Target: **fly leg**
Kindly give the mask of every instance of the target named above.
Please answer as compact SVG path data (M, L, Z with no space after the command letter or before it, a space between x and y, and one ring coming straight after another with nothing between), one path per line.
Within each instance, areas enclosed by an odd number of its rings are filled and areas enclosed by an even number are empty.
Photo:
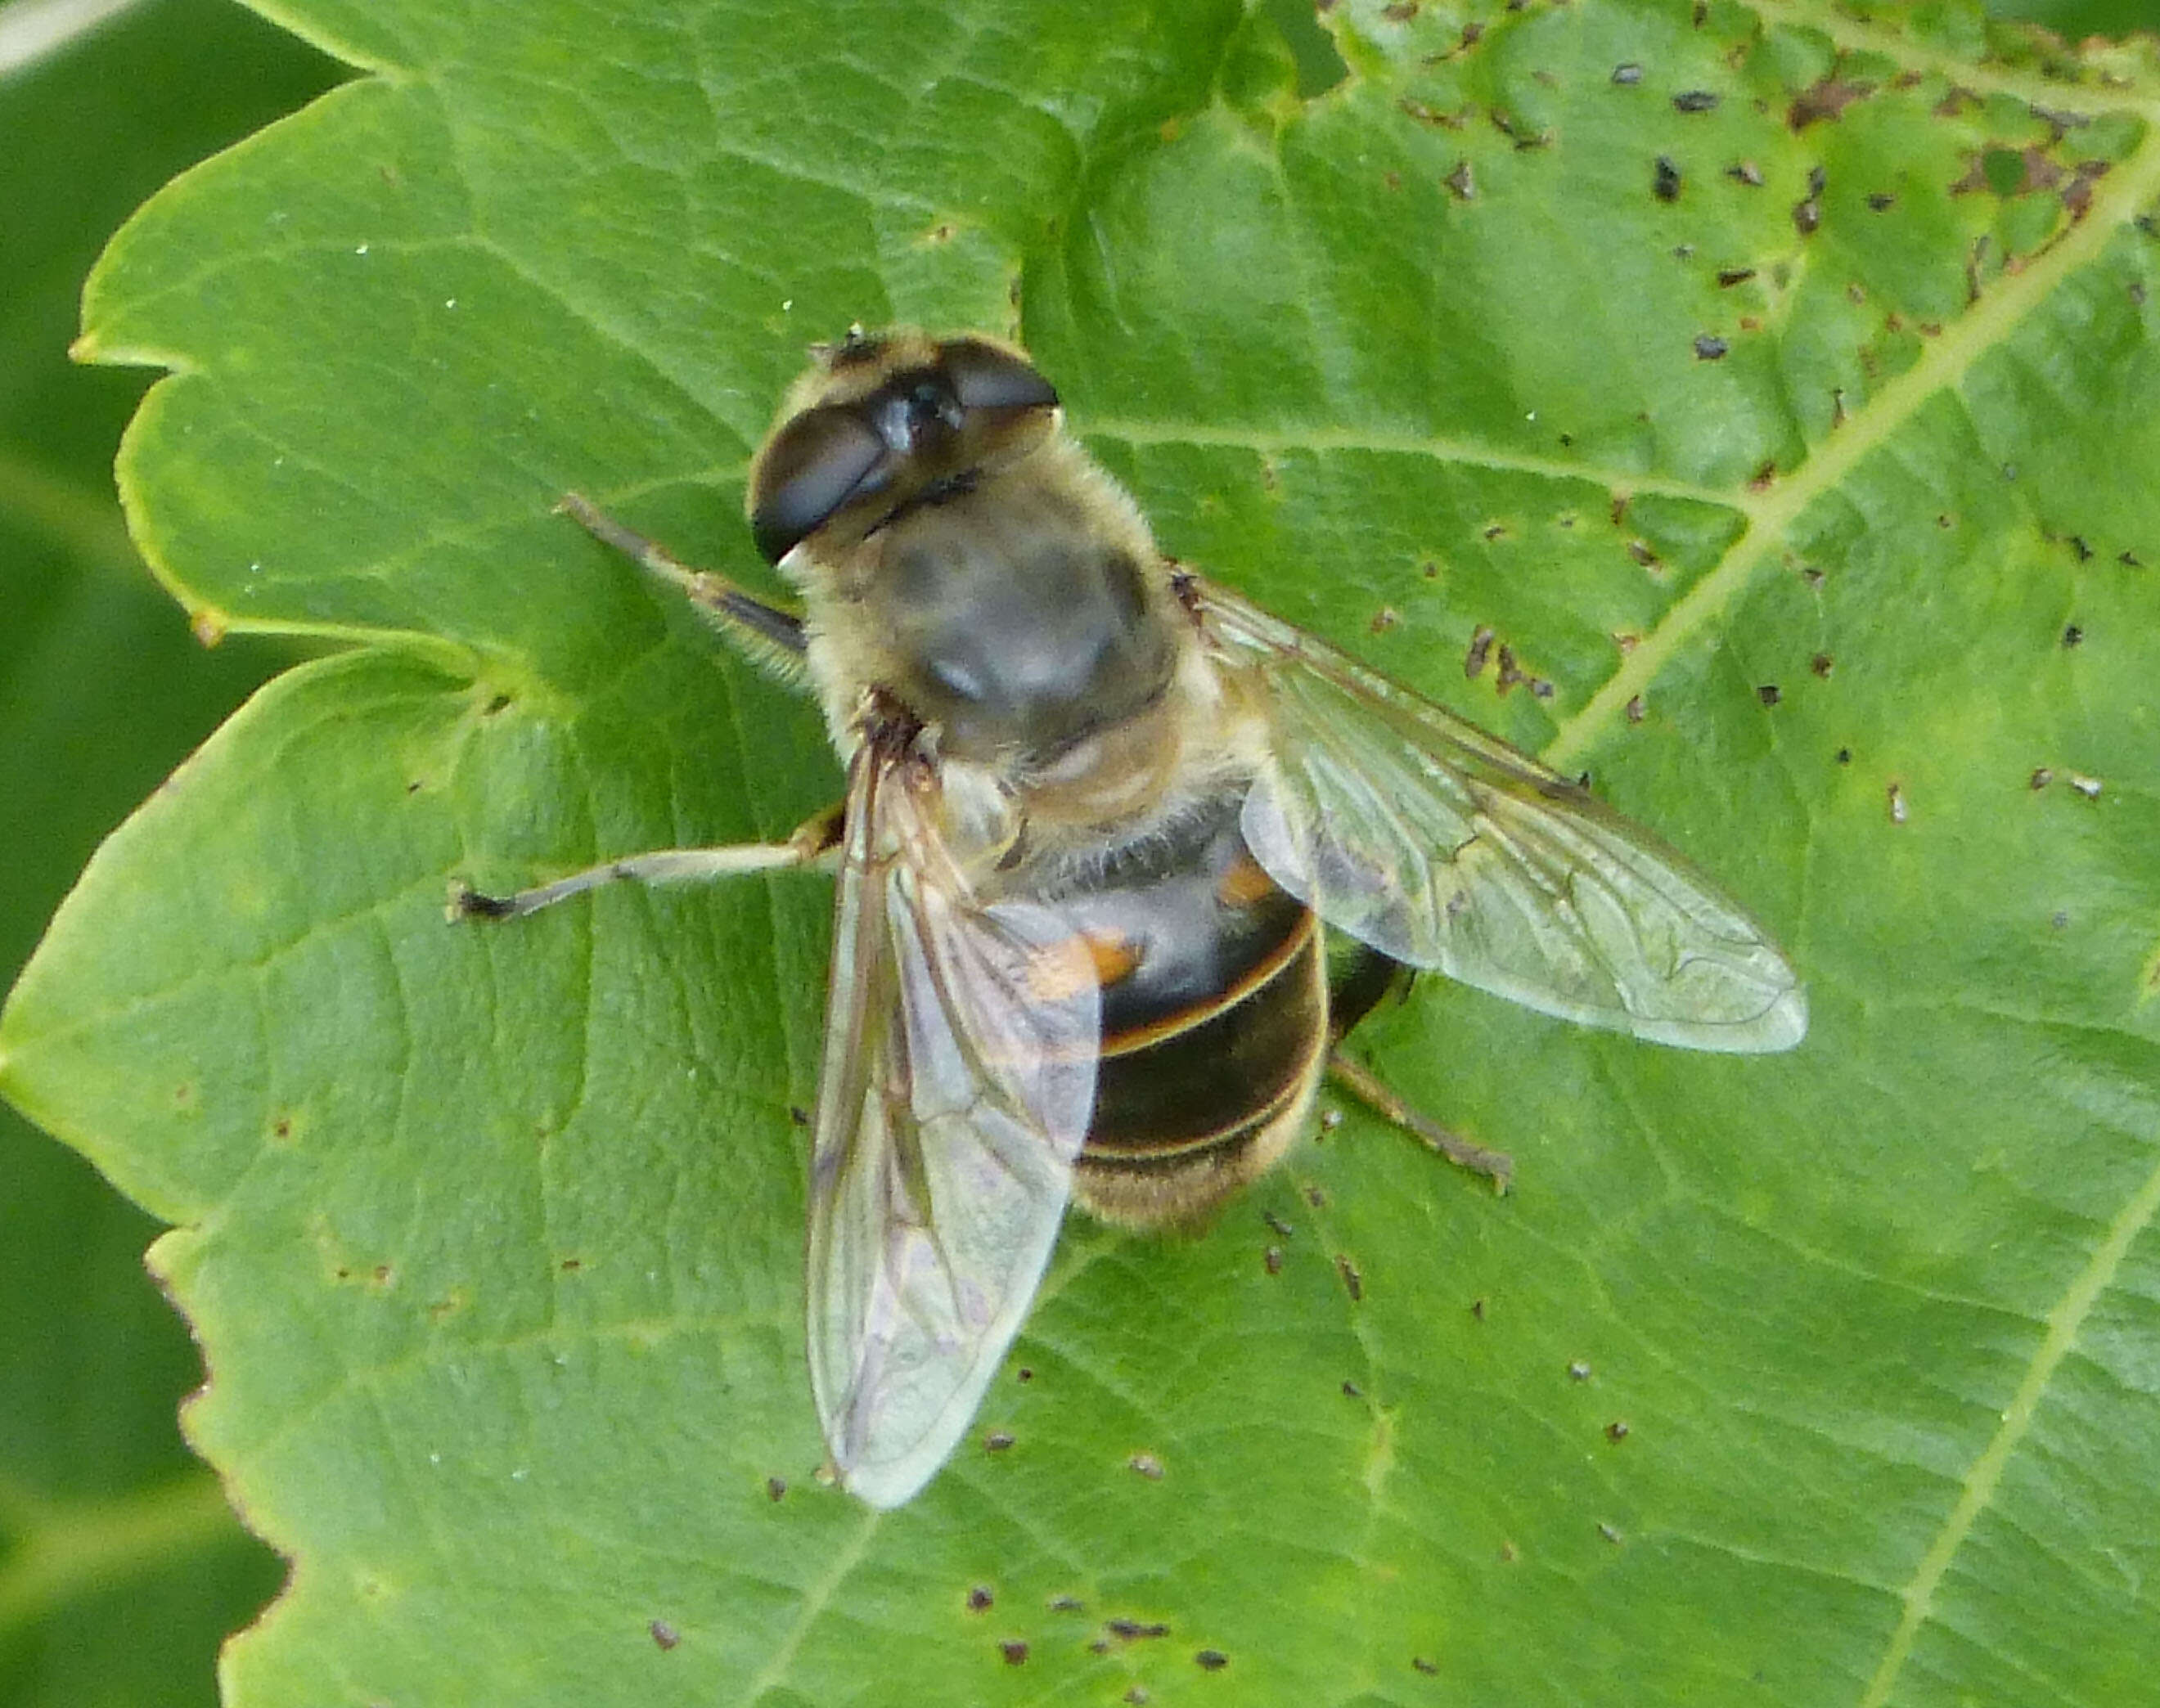
M839 844L844 810L838 804L804 823L783 843L661 850L607 861L551 882L502 896L485 895L460 880L452 880L445 916L453 922L472 918L501 919L524 916L566 899L616 881L655 884L706 880L744 874L808 866Z
M718 572L693 568L656 542L626 527L578 493L569 493L554 506L601 543L627 557L683 594L752 662L790 681L799 677L807 641L801 616L759 600Z
M1327 1071L1334 1082L1381 1117L1405 1131L1454 1165L1490 1177L1499 1193L1506 1192L1512 1176L1513 1160L1506 1153L1482 1147L1441 1126L1415 1110L1369 1070L1345 1054L1338 1045L1330 1051Z

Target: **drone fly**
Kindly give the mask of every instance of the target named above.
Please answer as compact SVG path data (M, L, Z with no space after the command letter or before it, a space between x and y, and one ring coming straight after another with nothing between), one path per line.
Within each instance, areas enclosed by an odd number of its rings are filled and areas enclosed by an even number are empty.
M1019 348L989 337L892 330L821 348L753 462L746 504L757 548L801 593L799 615L685 564L574 496L563 506L590 532L672 582L753 657L814 689L848 776L844 801L779 844L635 854L505 898L453 886L453 916L517 916L615 880L664 882L836 864L837 901L808 1196L807 1337L813 1396L835 1470L856 1496L880 1508L909 1500L950 1456L1031 1306L1069 1202L1129 1228L1196 1223L1280 1156L1303 1126L1326 1072L1458 1160L1498 1172L1506 1164L1420 1119L1336 1049L1344 1032L1411 971L1433 970L1545 1013L1661 1043L1726 1052L1789 1049L1806 1031L1804 992L1762 928L1674 853L1548 768L1162 554L1135 503L1065 430L1058 394Z

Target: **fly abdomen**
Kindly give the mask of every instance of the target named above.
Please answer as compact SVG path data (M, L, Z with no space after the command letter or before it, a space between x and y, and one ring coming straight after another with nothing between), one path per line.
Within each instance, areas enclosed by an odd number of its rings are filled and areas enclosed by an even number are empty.
M1102 984L1103 1024L1093 1117L1076 1175L1076 1195L1087 1207L1112 1220L1151 1225L1194 1219L1275 1159L1293 1134L1321 1067L1328 1040L1327 965L1319 921L1303 905L1276 886L1253 859L1238 830L1239 793L1233 792L1167 837L1160 834L1119 851L1087 888L1060 896L1055 904L1089 944Z

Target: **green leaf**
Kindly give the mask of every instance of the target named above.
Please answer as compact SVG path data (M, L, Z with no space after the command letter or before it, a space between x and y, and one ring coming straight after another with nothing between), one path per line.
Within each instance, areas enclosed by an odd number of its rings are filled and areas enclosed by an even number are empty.
M136 535L201 623L361 641L260 694L106 845L57 920L0 1025L6 1092L174 1228L153 1254L215 1370L188 1429L295 1575L225 1665L232 1702L1132 1700L1368 1704L1610 1700L1898 1703L2126 1700L2160 1640L2160 1373L2149 1352L2160 1286L2160 74L2142 47L2072 55L1939 3L1858 21L1815 0L1332 7L1323 43L1275 6L715 8L304 4L288 20L371 74L169 188L113 242L89 293L88 350L167 365L122 459ZM724 657L693 620L549 511L574 487L698 558L750 578L742 470L807 339L886 319L1019 330L1172 550L1571 771L1686 849L1777 927L1811 984L1815 1031L1790 1057L1709 1059L1582 1033L1436 984L1359 1038L1419 1106L1517 1156L1519 1191L1498 1201L1355 1113L1193 1239L1136 1240L1076 1221L973 1441L916 1503L881 1519L818 1487L798 1322L802 1141L788 1114L812 1098L828 890L808 877L596 898L502 930L443 925L445 879L517 884L620 851L781 833L839 787L813 710Z
M130 549L109 475L113 449L145 377L70 367L80 278L113 226L174 172L322 87L326 63L289 38L236 11L195 0L164 0L80 44L26 65L17 59L32 8L0 9L0 965L11 978L96 843L254 686L291 656L285 646L234 644L206 658ZM0 1702L18 1708L205 1704L215 1699L210 1668L218 1643L276 1588L279 1563L231 1518L214 1477L186 1453L173 1408L202 1370L184 1329L143 1274L141 1254L155 1224L111 1192L81 1160L0 1111Z

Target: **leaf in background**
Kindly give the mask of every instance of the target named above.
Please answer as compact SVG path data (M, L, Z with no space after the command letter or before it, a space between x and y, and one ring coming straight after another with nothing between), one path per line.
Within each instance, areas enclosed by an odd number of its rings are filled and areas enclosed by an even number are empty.
M106 847L21 983L0 1034L8 1093L174 1228L153 1254L218 1371L189 1430L296 1570L291 1591L227 1658L233 1702L1133 1700L1327 1703L1604 1700L1617 1674L1645 1701L2119 1700L2155 1645L2160 1455L2155 1399L2157 752L2160 75L2141 49L2080 63L1950 7L1859 23L1815 3L1333 7L1322 39L1295 8L909 7L363 7L305 0L293 27L374 73L174 186L114 241L89 295L92 351L179 366L138 417L122 465L138 536L201 621L372 641L260 695ZM1584 1033L1433 985L1363 1041L1420 1105L1517 1154L1521 1191L1496 1202L1362 1119L1307 1147L1201 1240L1135 1241L1077 1222L971 1444L917 1503L881 1519L818 1487L798 1325L801 1165L828 894L813 879L597 897L502 932L442 925L444 878L514 884L622 850L782 832L839 787L812 711L728 662L685 615L548 511L574 486L716 565L748 562L742 466L806 340L860 319L1003 328L1015 317L1083 431L1136 489L1171 548L1571 770L1685 848L1777 926L1812 984L1815 1031L1792 1057L1710 1060ZM1478 626L1504 641L1520 679L1459 671Z
M324 86L325 61L237 10L190 0L168 0L0 84L0 964L12 975L94 844L289 651L238 644L205 657L130 549L110 480L112 451L144 384L142 376L70 367L80 278L115 224L170 174ZM155 1224L112 1195L84 1164L8 1113L0 1113L0 1701L12 1708L207 1703L215 1647L278 1584L278 1562L241 1533L212 1478L184 1451L172 1407L201 1371L185 1332L142 1274L141 1253ZM17 6L0 13L0 60L32 18Z

